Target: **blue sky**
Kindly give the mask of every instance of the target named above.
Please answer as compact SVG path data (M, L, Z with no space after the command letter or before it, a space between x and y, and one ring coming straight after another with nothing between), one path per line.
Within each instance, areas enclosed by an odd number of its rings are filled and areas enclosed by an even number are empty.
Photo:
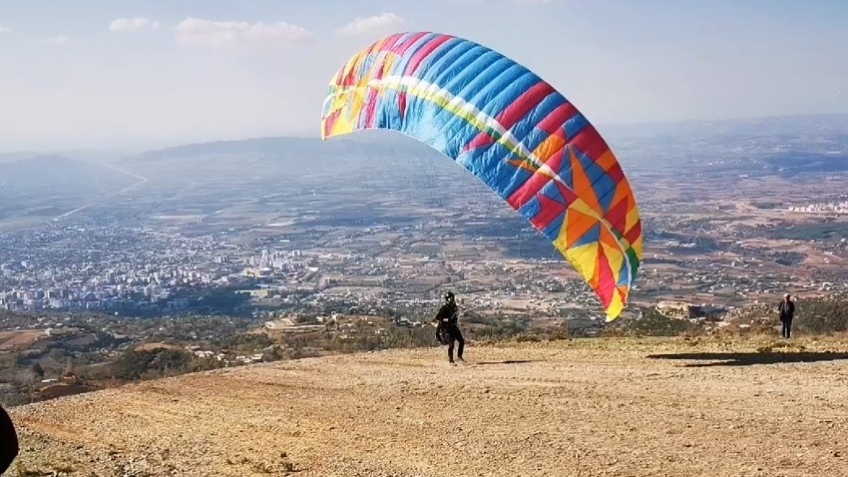
M0 0L0 150L78 148L145 148L188 142L289 134L318 136L321 101L333 72L351 55L385 34L407 30L429 30L458 35L487 45L524 64L554 85L595 123L630 123L816 113L847 113L848 105L848 0L431 0L425 1L327 0Z

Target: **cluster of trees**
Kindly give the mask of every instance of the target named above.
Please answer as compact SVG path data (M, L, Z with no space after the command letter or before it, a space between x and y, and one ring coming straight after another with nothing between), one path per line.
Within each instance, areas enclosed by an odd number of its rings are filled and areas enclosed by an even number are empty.
M685 334L695 333L706 330L701 323L667 316L661 313L655 308L642 309L642 317L635 320L623 320L616 322L604 329L603 336L677 336Z
M249 304L251 297L242 290L257 288L249 283L231 286L203 287L187 287L175 289L169 299L188 298L191 313L202 315L219 316L250 316L251 310Z
M791 223L781 223L776 227L767 229L766 236L773 239L790 239L803 241L816 240L838 240L844 237L848 234L848 223L832 221L831 222L825 221L826 222L804 223L795 224Z
M839 293L827 297L804 300L796 303L796 313L792 326L798 333L813 335L829 335L848 332L848 293ZM617 322L604 330L603 336L674 336L703 334L715 329L709 321L692 321L663 315L654 308L642 309L643 315L640 319ZM762 304L749 307L731 318L731 325L725 328L725 333L751 334L774 332L773 328L779 325L776 304Z
M848 294L837 294L826 298L806 300L798 304L797 315L797 327L800 331L812 334L827 334L842 333L848 331Z
M803 253L799 252L787 251L777 251L769 254L769 256L773 258L775 262L781 265L788 266L795 266L799 264L806 259L807 255Z
M326 331L286 334L274 339L264 333L240 333L223 336L216 340L215 347L246 355L262 353L263 361L294 359L330 353L348 353L389 349L432 347L440 346L435 338L435 328L429 326L421 327L405 327L388 325L379 334L368 332L343 334ZM86 379L95 380L137 380L152 379L223 367L226 364L214 358L200 358L183 349L158 349L154 350L131 350L123 352L116 360L110 363L86 368L79 374ZM466 339L474 341L500 341L505 340L536 341L544 339L560 339L572 336L571 332L565 325L552 325L548 327L533 327L529 320L503 320L478 318L475 323L468 323L463 329Z
M178 317L141 320L126 319L125 326L136 331L149 328L151 324L167 325L168 330L150 340L174 343L198 343L204 349L227 352L230 356L261 354L264 361L294 359L325 354L370 351L396 348L437 347L434 327L412 327L393 325L392 321L409 310L392 310L382 313L387 321L378 334L375 327L338 333L333 327L311 332L270 336L265 333L247 332L251 321L224 317ZM159 378L223 367L228 364L213 357L199 357L181 347L165 347L152 350L125 350L112 361L101 355L54 347L43 351L38 360L28 358L20 353L0 354L0 382L14 389L36 388L44 377L56 376L69 370L87 383L112 380L129 381ZM463 318L463 331L467 340L480 342L556 340L582 336L666 336L697 335L716 331L713 323L665 316L654 308L645 308L638 320L619 320L598 330L571 330L564 324L535 325L528 319L503 316L484 316L471 312ZM825 298L804 300L798 303L795 328L801 333L818 335L848 332L848 293ZM747 333L770 332L778 324L775 305L767 304L753 307L729 319L736 324L724 327L721 333ZM119 341L101 331L98 335L97 346L114 345ZM0 396L0 400L10 401L8 397Z

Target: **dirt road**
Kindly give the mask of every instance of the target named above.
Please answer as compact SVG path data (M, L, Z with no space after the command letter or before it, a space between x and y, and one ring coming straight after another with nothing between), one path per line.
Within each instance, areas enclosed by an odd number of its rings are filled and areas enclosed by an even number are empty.
M252 475L345 476L688 476L848 476L848 355L829 352L848 349L837 341L805 343L806 353L790 355L807 362L788 362L778 354L756 352L757 343L686 342L681 340L579 340L503 347L468 347L466 366L448 367L441 349L384 352L272 363L174 378L12 409L23 435L21 463L28 470L62 469L75 475L127 475L248 476Z

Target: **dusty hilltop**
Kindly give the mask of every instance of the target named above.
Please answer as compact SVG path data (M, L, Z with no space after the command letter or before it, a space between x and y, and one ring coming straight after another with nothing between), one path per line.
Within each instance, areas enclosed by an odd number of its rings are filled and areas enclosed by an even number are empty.
M270 363L189 375L14 408L11 413L21 427L22 453L16 475L131 475L242 476L263 475L333 476L741 476L848 476L848 452L843 444L848 428L848 344L835 340L800 340L793 347L770 350L763 342L671 339L596 339L467 348L467 365L450 368L441 349L391 351Z

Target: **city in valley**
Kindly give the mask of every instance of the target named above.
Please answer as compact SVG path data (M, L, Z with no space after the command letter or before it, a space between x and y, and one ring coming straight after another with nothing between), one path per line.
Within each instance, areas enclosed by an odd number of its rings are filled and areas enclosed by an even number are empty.
M811 116L747 121L610 129L605 135L632 184L644 223L645 255L630 302L619 320L607 325L598 299L554 246L474 176L449 159L412 140L391 134L365 134L351 139L276 138L189 145L123 157L91 158L80 155L4 155L0 201L0 355L9 362L0 390L22 401L87 390L98 386L173 372L341 351L434 343L429 325L445 290L454 290L472 338L489 339L541 329L589 335L639 322L647 314L659 312L682 322L721 328L742 312L760 306L770 314L786 291L796 296L799 303L841 293L846 287L848 175L848 116ZM130 352L147 356L141 366L127 360Z

